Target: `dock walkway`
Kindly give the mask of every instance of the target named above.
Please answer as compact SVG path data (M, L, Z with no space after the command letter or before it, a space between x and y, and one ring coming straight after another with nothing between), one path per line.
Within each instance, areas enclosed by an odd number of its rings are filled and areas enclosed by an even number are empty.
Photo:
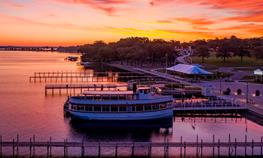
M115 91L120 89L121 88L126 88L127 86L127 84L47 84L45 87L45 95L49 95L48 94L51 90L51 92L53 96L55 92L58 92L60 96L62 92L63 94L63 89L66 93L67 94L73 94L75 95L77 91L79 95L80 93L81 95L84 90L104 91L102 90L113 90ZM73 93L72 91L73 89Z
M117 82L119 78L120 79L124 79L128 80L135 79L154 78L156 78L155 76L149 75L145 75L129 72L96 72L92 73L83 71L84 72L80 71L81 72L35 72L34 75L30 76L29 78L29 82L77 82Z
M20 147L24 150L28 148L28 156L31 157L37 156L41 156L39 150L43 150L46 151L46 157L58 156L58 153L51 153L53 149L60 148L64 149L62 153L64 157L72 156L69 149L74 148L79 148L78 153L78 157L90 156L87 152L93 149L92 154L96 153L95 157L99 157L103 156L103 149L107 148L108 150L112 150L113 156L118 157L122 157L125 155L119 155L123 152L120 152L124 150L130 151L124 156L137 156L138 154L135 149L143 150L145 155L139 155L142 156L149 156L147 157L156 156L153 154L158 154L163 153L162 157L171 157L178 156L182 157L191 156L201 157L209 155L215 157L226 156L230 157L231 156L263 156L263 137L258 141L254 141L253 139L250 141L247 140L247 136L245 136L245 141L237 141L237 139L231 139L230 134L228 141L220 141L220 139L216 140L213 134L213 142L206 142L202 140L199 140L197 135L195 142L189 142L183 141L183 137L180 137L180 142L168 142L166 138L164 142L87 142L83 141L79 142L73 142L65 140L61 142L52 141L51 137L48 141L35 141L35 137L29 141L19 141L19 138L15 139L11 141L3 141L0 136L0 156L6 156L2 149L9 148L10 150L10 154L14 157L19 156L24 154L19 152ZM153 149L159 148L158 153ZM240 153L240 148L243 149ZM180 150L176 152L175 149ZM35 150L38 149L38 152Z

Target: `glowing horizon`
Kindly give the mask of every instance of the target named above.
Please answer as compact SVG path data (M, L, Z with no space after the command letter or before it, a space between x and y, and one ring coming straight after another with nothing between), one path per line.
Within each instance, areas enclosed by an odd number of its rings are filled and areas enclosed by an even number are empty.
M0 24L0 45L4 45L57 46L76 45L94 42L97 40L102 40L106 42L116 41L122 38L136 36L154 38L161 38L167 40L189 41L199 39L205 39L229 37L233 35L241 38L258 37L263 36L263 0L233 0L229 1L219 0L47 0L43 1L35 0L2 0L0 3L0 16L1 20Z

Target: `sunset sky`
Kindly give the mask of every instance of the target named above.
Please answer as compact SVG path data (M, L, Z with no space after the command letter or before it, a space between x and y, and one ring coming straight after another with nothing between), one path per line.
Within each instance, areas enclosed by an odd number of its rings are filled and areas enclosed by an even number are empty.
M206 39L218 37L220 38L235 35L242 38L251 37L259 37L263 36L263 0L0 0L0 45L72 45L90 43L97 40L103 40L107 42L115 41L121 38L133 36L142 36L151 38L162 38L168 40L172 40L188 41L198 39Z

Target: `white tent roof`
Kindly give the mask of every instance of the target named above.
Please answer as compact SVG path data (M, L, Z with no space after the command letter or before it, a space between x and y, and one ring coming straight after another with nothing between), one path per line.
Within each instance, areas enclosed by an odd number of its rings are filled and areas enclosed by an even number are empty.
M263 75L263 71L261 69L258 69L254 70L254 75Z
M186 74L197 75L211 75L212 73L207 71L203 69L198 66L194 65L181 64L177 64L177 65L167 68L167 70L178 72Z

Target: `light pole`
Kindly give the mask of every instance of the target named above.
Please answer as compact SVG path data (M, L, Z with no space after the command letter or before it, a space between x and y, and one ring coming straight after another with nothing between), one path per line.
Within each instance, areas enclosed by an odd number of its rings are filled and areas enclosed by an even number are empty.
M220 96L222 93L222 78L220 76Z
M165 71L167 75L167 65L168 65L167 58L167 53L165 54L166 62L166 70L165 68L166 71Z
M249 89L248 85L248 81L247 80L246 91L246 103L248 103L248 93Z

